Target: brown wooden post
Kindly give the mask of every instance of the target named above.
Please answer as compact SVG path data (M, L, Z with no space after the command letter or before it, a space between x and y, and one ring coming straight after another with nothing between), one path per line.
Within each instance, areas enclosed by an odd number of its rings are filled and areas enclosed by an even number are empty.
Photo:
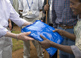
M44 58L49 58L49 53L48 55L47 51L45 51L44 56ZM46 19L45 23L47 24L47 21L48 11L46 11ZM48 0L47 0L47 4L48 4Z
M47 25L47 21L48 11L46 11L46 23ZM47 4L48 4L48 0L47 0Z

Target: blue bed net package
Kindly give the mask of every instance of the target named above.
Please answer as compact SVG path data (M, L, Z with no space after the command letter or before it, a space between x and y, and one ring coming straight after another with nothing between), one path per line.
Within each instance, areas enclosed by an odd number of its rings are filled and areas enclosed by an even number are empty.
M54 42L58 44L61 44L63 40L63 39L57 32L53 32L53 30L56 30L54 28L44 23L39 20L36 20L34 23L25 27L21 30L22 34L23 32L27 32L31 31L31 34L29 36L33 37L34 39L41 42L42 41L44 40L39 36L41 35L48 39L49 40ZM53 56L57 50L57 49L53 47L50 47L45 50L50 54L48 55Z

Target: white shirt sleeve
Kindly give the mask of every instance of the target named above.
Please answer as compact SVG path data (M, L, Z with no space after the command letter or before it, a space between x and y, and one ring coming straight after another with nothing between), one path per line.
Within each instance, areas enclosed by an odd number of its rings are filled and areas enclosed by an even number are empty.
M0 37L4 36L8 30L0 24Z
M20 27L26 22L28 21L25 20L20 18L19 15L14 9L10 3L10 19L16 24Z
M23 4L22 0L19 0L19 10L23 10Z
M80 49L76 46L74 45L72 46L71 47L71 48L76 58L81 58L81 50L78 50Z
M43 5L42 0L38 0L38 6L39 10L41 10Z

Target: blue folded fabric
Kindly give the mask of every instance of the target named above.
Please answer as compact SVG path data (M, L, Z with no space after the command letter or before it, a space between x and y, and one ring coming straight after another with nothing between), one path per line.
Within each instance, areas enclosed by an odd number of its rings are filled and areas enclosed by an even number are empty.
M49 40L54 42L58 44L61 44L63 40L63 39L57 32L53 32L53 30L56 30L54 28L44 23L39 20L37 20L32 24L27 26L22 29L21 32L27 32L31 31L31 34L29 36L33 37L34 39L41 42L42 41L44 40L39 36L41 35L48 39ZM52 47L48 48L45 50L50 54L48 55L53 56L57 50L56 48Z

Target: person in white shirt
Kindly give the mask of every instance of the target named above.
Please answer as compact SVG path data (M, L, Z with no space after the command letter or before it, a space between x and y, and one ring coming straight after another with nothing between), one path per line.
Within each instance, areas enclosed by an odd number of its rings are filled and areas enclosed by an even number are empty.
M34 39L28 36L26 35L28 35L32 32L23 33L17 34L11 33L10 30L9 32L7 28L8 26L8 19L11 19L14 23L18 25L19 27L24 26L31 24L32 23L28 22L27 21L20 18L19 17L18 13L15 11L11 4L9 0L0 0L0 58L12 58L12 39L9 37L11 37L22 40L26 41L27 40L32 40Z
M10 0L10 1L13 6L13 0Z
M18 13L19 13L18 6L19 5L18 2L20 0L10 0L10 1L12 5L16 11ZM9 27L12 32L13 30L14 24L9 18Z
M39 19L39 13L42 9L42 0L20 0L19 3L19 10L21 14L22 12L23 19L27 20L29 22L36 22L34 21ZM28 41L26 42L25 40L24 45L24 53L23 58L29 58L30 56L30 41ZM37 55L39 58L43 58L44 57L43 54L43 50L37 41L33 40L35 41L32 41L37 50Z
M15 10L19 13L18 6L19 8L19 1L21 0L10 0L11 3Z
M13 6L15 10L19 13L18 6L19 8L19 2L17 2L21 0L13 0Z

